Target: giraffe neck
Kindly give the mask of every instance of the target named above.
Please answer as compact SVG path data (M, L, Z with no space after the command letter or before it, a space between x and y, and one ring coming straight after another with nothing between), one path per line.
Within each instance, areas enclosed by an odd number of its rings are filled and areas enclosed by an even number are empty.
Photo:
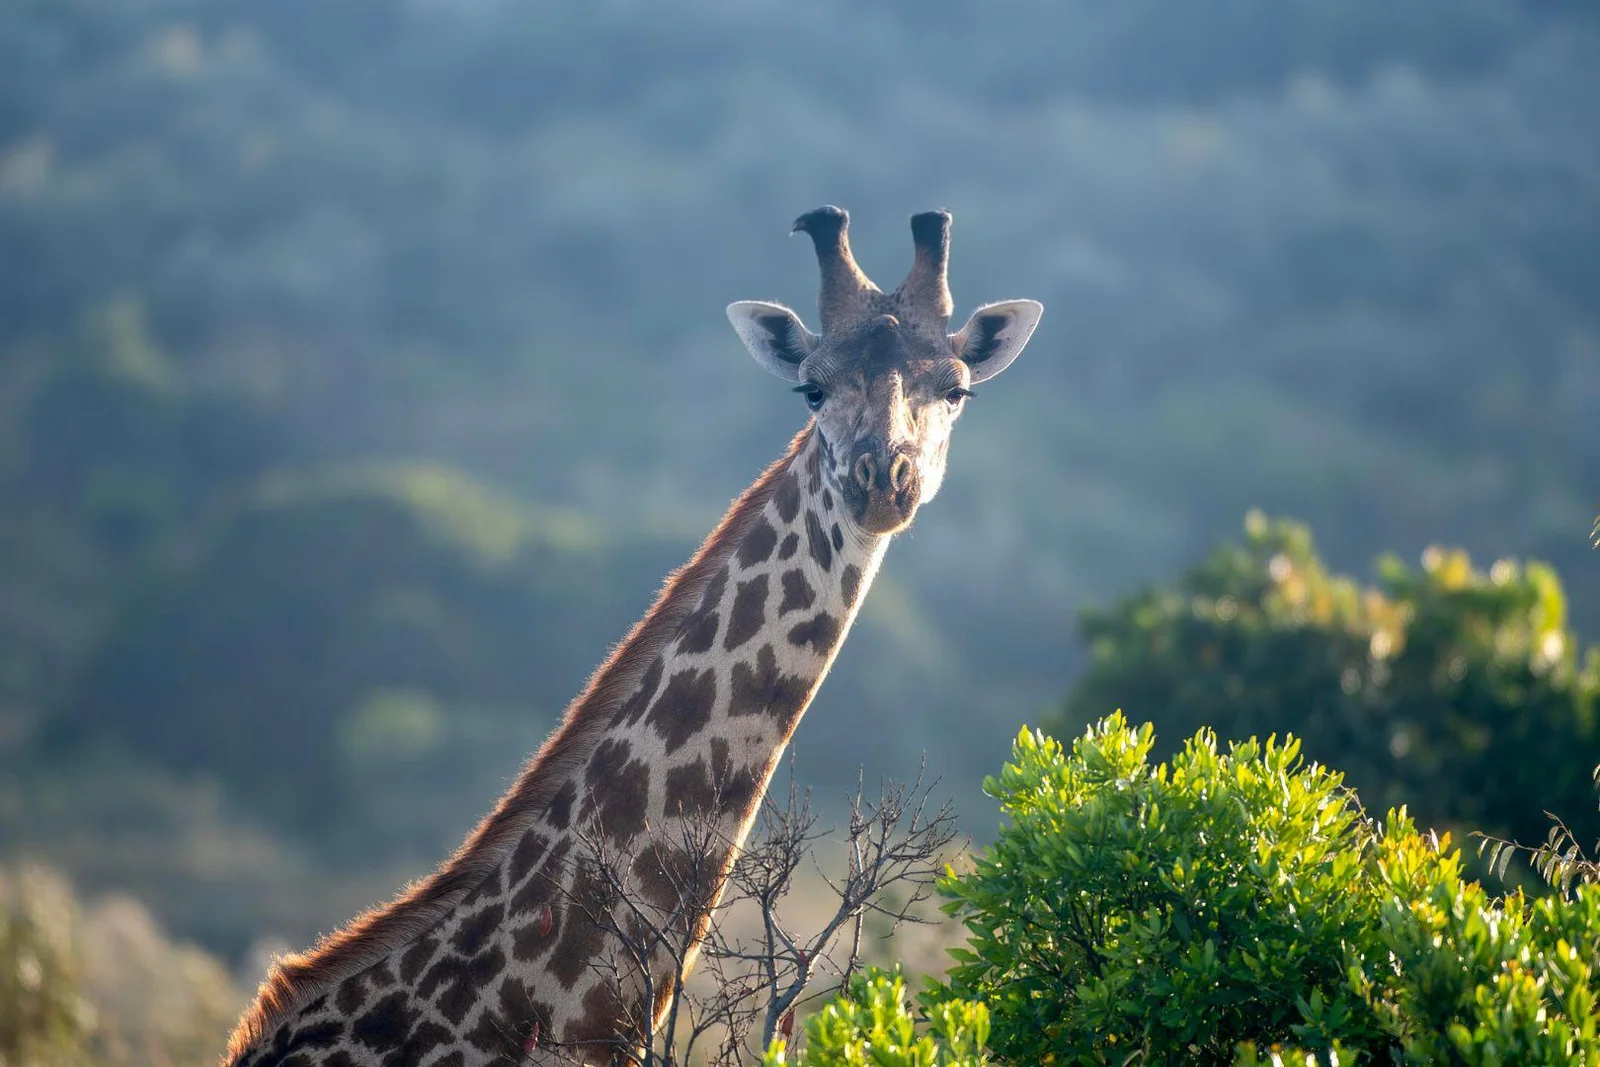
M707 583L672 639L650 664L634 694L615 713L599 746L610 746L608 759L591 761L595 805L606 819L606 837L625 844L654 818L703 817L711 810L741 826L756 812L772 770L840 648L887 548L889 538L865 533L847 520L836 488L829 483L821 438L813 433L793 455L773 491ZM607 789L595 789L625 751L634 773L610 776ZM707 789L719 783L721 795L713 799ZM615 788L619 780L638 790Z
M681 965L687 970L738 850L748 834L780 757L840 648L884 555L890 538L862 532L847 519L836 487L830 484L823 440L813 432L793 454L769 497L743 530L631 697L615 713L575 788L577 826L588 820L592 835L579 841L564 892L586 913L605 909L598 863L625 868L631 904L617 909L612 921L625 924L630 911L641 908L689 950ZM616 958L589 924L573 923L551 952L549 970L568 997L552 1015L553 1033L570 1056L590 1045L602 1052L621 1035L639 1036L636 1020L658 1023L680 963L663 950L649 964L656 1004L640 1004L643 982L616 979L635 962Z
M629 897L687 924L686 940L697 943L780 756L849 630L890 539L863 532L846 516L821 436L809 427L744 495L595 676L509 792L450 861L405 897L356 921L306 954L281 960L232 1038L229 1063L262 1065L299 1049L348 1050L355 1063L402 1052L419 1062L467 1065L527 1057L609 1062L621 1037L639 1038L658 1021L677 963L660 951L648 961L656 1002L643 1004L644 976L619 974L607 919L621 920L597 864L615 863ZM690 826L702 843L696 856L685 854Z

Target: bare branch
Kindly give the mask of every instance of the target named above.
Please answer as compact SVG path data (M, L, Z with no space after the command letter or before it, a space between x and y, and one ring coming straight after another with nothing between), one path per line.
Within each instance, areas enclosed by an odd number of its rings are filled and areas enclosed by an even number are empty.
M753 1066L776 1035L791 1036L797 1008L832 993L860 967L870 931L882 924L881 938L891 937L905 923L926 922L918 908L928 899L956 834L954 815L947 803L932 809L924 769L908 786L885 780L870 798L862 774L851 797L842 842L843 871L830 871L821 856L830 838L813 811L811 793L798 788L791 763L788 788L781 796L767 794L755 829L742 851L733 844L739 830L724 812L687 813L647 828L623 848L592 818L574 832L580 846L563 881L568 921L587 921L606 934L607 950L590 968L611 991L621 1021L612 1040L565 1049L548 1039L540 1048L575 1057L606 1043L621 1061L640 1067L662 1067L694 1061L720 1067ZM833 903L798 929L786 904L808 864ZM688 977L698 958L700 975ZM810 894L795 899L812 906Z

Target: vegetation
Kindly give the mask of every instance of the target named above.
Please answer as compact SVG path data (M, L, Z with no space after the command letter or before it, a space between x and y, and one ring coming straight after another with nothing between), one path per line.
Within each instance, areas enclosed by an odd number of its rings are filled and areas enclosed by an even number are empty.
M989 1004L995 1051L1010 1063L1121 1061L1131 1055L1149 1062L1229 1062L1243 1041L1282 1042L1327 1024L1331 1038L1374 1030L1370 1009L1344 985L1345 947L1374 917L1375 895L1350 890L1361 874L1370 831L1338 776L1319 767L1301 768L1297 743L1249 742L1219 754L1213 735L1200 733L1167 766L1149 764L1155 734L1149 725L1134 731L1115 715L1075 741L1069 754L1045 736L1023 731L1001 776L986 783L1010 821L970 874L948 878L945 888L971 935L940 992ZM1318 1020L1305 1019L1301 1005L1317 1004Z
M1042 734L1023 731L1001 776L987 783L1009 821L968 872L948 874L942 887L971 935L942 981L932 982L921 1003L938 1025L916 1038L897 981L859 979L807 1027L817 1064L970 1062L985 1032L998 1064L1240 1063L1568 1064L1600 1058L1600 886L1583 884L1569 894L1497 899L1461 873L1461 857L1446 837L1420 833L1402 810L1377 823L1366 817L1335 771L1301 761L1296 741L1243 742L1220 752L1210 731L1196 733L1169 764L1152 765L1152 727L1130 728L1118 714L1094 725L1067 749ZM881 1047L886 1058L872 1061L860 1050Z
M1545 836L1548 811L1566 813L1579 840L1600 838L1590 770L1600 763L1600 648L1584 650L1568 623L1567 598L1552 568L1500 560L1483 573L1460 550L1428 549L1418 570L1385 555L1370 586L1328 571L1305 525L1250 515L1243 545L1222 545L1177 581L1141 592L1082 618L1091 664L1068 698L1064 719L1073 724L1118 704L1170 734L1186 736L1205 725L1236 738L1293 730L1311 758L1342 769L1367 804L1376 807L1406 806L1424 826L1461 828L1536 842Z
M990 1061L985 1051L989 1030L988 1012L983 1004L946 999L932 1005L924 1032L918 1033L917 1021L907 1002L904 976L873 969L852 976L847 989L807 1020L802 1051L797 1058L788 1057L786 1041L774 1040L762 1061L764 1067L942 1067L982 1067Z
M85 905L59 874L32 864L0 870L0 1064L10 1067L208 1067L216 1062L221 1040L243 1003L225 968L202 950L170 941L140 905L125 898L109 898Z
M27 869L7 875L0 883L0 1064L39 1065L43 1067L67 1066L82 1055L91 1024L90 1010L79 993L73 937L73 901L41 870Z
M1448 837L1419 832L1402 810L1371 821L1336 772L1302 760L1296 740L1237 743L1221 751L1209 730L1192 737L1169 764L1152 764L1153 728L1128 726L1119 713L1098 723L1066 748L1040 733L1023 730L1001 775L985 783L1007 817L997 840L961 871L949 870L940 887L970 936L943 978L929 983L914 1011L903 974L846 968L847 987L806 1020L797 1050L776 1039L762 1062L810 1067L970 1067L995 1063L1267 1063L1563 1064L1600 1058L1600 886L1585 882L1558 894L1496 898L1463 874ZM223 968L202 952L169 942L136 904L111 898L85 907L61 879L34 867L8 872L0 889L0 1053L7 1063L187 1066L209 1062L239 1000Z

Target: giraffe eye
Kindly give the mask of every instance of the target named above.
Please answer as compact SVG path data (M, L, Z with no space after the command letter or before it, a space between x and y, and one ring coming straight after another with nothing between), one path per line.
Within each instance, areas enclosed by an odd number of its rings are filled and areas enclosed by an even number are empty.
M945 394L945 400L953 407L959 406L965 398L975 395L972 391L962 387L958 387L951 390Z
M821 408L826 398L826 394L820 389L814 386L801 386L797 391L802 393L807 407L812 411L816 411Z

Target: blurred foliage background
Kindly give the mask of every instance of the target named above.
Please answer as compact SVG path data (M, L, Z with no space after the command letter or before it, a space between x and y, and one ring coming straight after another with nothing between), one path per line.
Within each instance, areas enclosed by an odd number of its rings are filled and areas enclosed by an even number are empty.
M1084 613L1081 628L1090 648L1090 664L1071 692L1057 726L1074 730L1097 709L1117 705L1149 714L1169 732L1213 728L1224 738L1262 737L1293 730L1311 759L1342 772L1372 816L1403 805L1423 825L1464 838L1473 831L1536 844L1546 836L1554 812L1585 845L1600 838L1593 778L1600 770L1600 647L1582 648L1567 623L1566 592L1548 565L1501 560L1480 572L1463 551L1429 547L1415 568L1390 555L1379 559L1372 585L1328 572L1305 526L1250 513L1243 543L1222 545L1180 578Z
M1049 308L1026 357L969 408L941 497L897 547L797 744L800 776L842 796L856 770L910 776L923 749L983 839L995 817L976 789L1022 721L1054 716L1065 734L1121 705L1164 735L1293 731L1381 805L1404 798L1421 817L1540 837L1545 808L1588 819L1596 697L1579 636L1600 631L1600 571L1586 541L1600 482L1600 17L1577 0L1286 0L726 3L529 5L500 0L24 0L0 6L0 854L45 859L89 895L131 891L171 930L253 973L263 943L304 941L432 865L489 805L659 583L805 419L800 403L748 363L720 310L732 299L775 297L810 312L816 288L810 249L783 236L795 214L828 201L851 209L858 257L887 286L909 266L908 213L944 205L957 215L951 282L960 305L1027 295ZM1266 525L1168 590L1156 588L1235 532L1250 507L1309 522L1326 563L1299 528Z

